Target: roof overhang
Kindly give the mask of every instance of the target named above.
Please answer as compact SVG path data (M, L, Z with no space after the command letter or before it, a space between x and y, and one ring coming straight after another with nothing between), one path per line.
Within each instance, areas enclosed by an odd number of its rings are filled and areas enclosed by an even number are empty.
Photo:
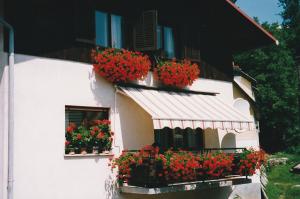
M270 33L266 30L259 24L253 19L250 17L244 12L235 4L229 0L225 0L226 4L227 4L226 9L230 10L230 15L233 15L237 21L237 24L244 24L245 26L244 25L245 30L243 32L241 27L238 28L241 30L241 34L246 33L244 34L248 33L249 34L248 38L239 36L239 39L242 43L242 39L245 39L247 41L247 46L244 47L248 48L247 47L251 49L251 48L260 47L265 45L274 44L278 45L279 41ZM236 50L243 49L239 47L239 45L238 44L235 48ZM252 45L250 42L253 42Z
M134 17L139 16L144 10L158 10L158 16L163 18L168 22L176 26L181 27L180 25L187 25L200 28L205 35L203 35L204 42L208 42L211 47L213 43L217 44L211 48L221 47L222 45L233 53L257 48L272 44L278 44L277 39L273 36L244 12L236 5L229 0L211 0L207 1L191 0L180 1L164 0L165 1L157 0L146 0L142 1L134 0L125 0L121 1L113 0L106 0L104 5L111 9L119 11L122 14L131 15Z

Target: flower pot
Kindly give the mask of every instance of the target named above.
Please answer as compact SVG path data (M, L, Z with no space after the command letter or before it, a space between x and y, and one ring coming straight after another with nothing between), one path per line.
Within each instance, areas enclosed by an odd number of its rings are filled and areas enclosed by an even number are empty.
M98 154L99 152L99 147L95 146L92 148L92 153L94 154Z
M85 155L87 154L87 149L88 148L84 147L80 149L80 154Z
M75 150L75 154L80 154L81 151L80 148L76 147L73 149Z
M69 148L69 150L68 154L70 155L74 155L75 153L75 149L73 148Z
M104 150L103 153L105 154L109 154L111 152L108 150Z

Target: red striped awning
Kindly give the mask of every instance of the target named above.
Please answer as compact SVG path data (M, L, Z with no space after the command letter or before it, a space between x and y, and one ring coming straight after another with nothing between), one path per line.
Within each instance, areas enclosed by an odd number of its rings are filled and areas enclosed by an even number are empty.
M231 105L226 103L221 99L218 96L189 93L166 91L162 91L150 89L126 87L119 87L119 90L131 98L152 116L154 127L154 129L161 129L165 127L174 128L178 127L183 129L188 128L197 129L195 128L207 129L205 128L218 129L254 130L255 126L253 120L239 111Z

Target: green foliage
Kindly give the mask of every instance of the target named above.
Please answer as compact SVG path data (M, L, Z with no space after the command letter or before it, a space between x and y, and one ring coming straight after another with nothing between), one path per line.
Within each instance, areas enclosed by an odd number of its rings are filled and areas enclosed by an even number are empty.
M283 18L283 25L289 30L291 34L290 33L291 36L288 41L289 42L289 46L299 55L300 55L300 1L298 0L278 0L280 1L280 5L283 7L283 11L281 14Z
M278 46L274 45L251 51L235 56L235 60L243 69L257 80L257 86L256 99L260 114L261 144L268 151L277 151L285 149L290 146L294 146L300 143L298 107L298 99L299 95L298 90L298 83L296 70L296 66L293 55L293 51L289 48L288 43L289 39L291 36L291 32L277 24L270 24L264 23L263 26L273 34L278 39L280 43Z
M283 153L280 153L275 155L275 157L285 157L289 158L289 160L286 165L281 165L273 167L267 172L268 179L268 183L266 189L267 194L270 199L286 198L287 199L298 199L300 194L300 189L298 188L293 187L294 185L298 185L300 181L300 177L298 174L294 174L289 172L290 168L294 166L296 163L300 161L300 157L299 155L295 155ZM274 156L271 157L274 158Z

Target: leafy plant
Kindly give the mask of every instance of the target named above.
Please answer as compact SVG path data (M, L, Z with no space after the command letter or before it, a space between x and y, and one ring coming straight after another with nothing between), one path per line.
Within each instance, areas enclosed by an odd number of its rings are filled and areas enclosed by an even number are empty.
M110 121L108 120L96 120L92 122L93 125L88 128L86 125L80 125L78 128L74 123L70 123L68 127L66 129L66 140L65 142L66 148L85 148L89 149L87 150L91 152L93 147L99 147L97 148L101 151L106 150L111 150L113 138L114 133L110 131Z

